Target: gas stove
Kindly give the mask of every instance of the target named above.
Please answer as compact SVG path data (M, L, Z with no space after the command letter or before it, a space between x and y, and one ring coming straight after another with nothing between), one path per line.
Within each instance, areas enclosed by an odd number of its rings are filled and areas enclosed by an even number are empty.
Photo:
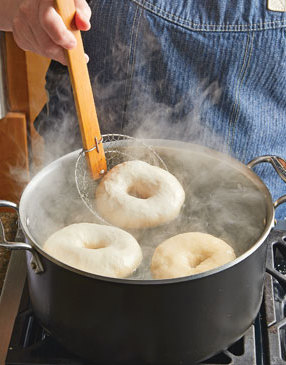
M30 305L26 277L25 253L13 251L0 300L0 365L99 365L95 362L93 363L87 362L66 351L58 342L41 327L34 315ZM283 230L273 230L268 238L267 272L265 276L265 283L264 296L260 311L255 321L241 339L217 355L201 363L205 365L215 364L220 365L228 364L233 365L286 365L286 275L286 233L283 226Z

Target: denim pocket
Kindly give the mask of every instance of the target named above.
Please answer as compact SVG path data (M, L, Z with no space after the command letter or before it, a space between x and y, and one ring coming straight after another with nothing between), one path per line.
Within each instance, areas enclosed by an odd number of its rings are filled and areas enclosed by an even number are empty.
M285 13L281 12L275 12L267 10L267 0L175 0L131 0L136 4L153 13L169 21L186 28L195 31L227 32L252 31L285 27L286 23Z

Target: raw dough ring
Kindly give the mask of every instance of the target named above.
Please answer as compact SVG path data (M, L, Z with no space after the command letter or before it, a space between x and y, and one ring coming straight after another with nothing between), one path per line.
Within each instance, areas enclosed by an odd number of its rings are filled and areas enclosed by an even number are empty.
M163 279L187 276L210 270L215 268L235 259L236 257L232 248L224 241L209 234L197 232L190 232L171 237L160 244L156 249L152 258L151 269L152 274L155 279Z
M185 194L181 185L174 175L160 168L138 160L124 162L116 166L109 171L101 181L96 191L96 208L101 217L110 223L122 228L133 229L152 227L164 224L170 222L178 216L185 199Z
M137 268L141 262L142 258L142 253L141 248L133 236L119 228L89 223L80 223L67 226L51 235L45 243L43 248L49 255L66 264L83 271L104 276L119 278L123 278L132 274Z

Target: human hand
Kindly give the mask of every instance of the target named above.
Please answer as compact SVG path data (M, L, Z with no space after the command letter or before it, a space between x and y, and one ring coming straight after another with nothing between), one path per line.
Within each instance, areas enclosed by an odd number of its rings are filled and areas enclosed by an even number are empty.
M67 29L62 19L55 9L53 0L21 0L19 3L12 21L12 30L14 38L18 46L24 50L28 50L37 53L66 65L64 49L73 49L76 45L76 40L72 32ZM86 31L90 29L90 22L91 12L90 8L85 0L74 0L76 9L75 20L75 25L79 30Z

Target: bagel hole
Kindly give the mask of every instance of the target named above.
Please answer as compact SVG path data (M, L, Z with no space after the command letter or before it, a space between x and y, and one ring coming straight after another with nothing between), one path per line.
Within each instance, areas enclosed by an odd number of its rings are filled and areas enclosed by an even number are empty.
M190 265L192 268L196 268L198 266L210 257L208 254L208 256L206 255L202 255L195 257L191 257L189 261Z
M130 187L127 192L129 195L139 199L147 199L151 197L154 193L155 192L151 193L153 191L152 188L154 187L145 185L137 186L134 185Z
M86 243L84 245L85 248L92 249L97 249L106 248L107 246L107 244L105 242L101 241L100 242L96 242Z

